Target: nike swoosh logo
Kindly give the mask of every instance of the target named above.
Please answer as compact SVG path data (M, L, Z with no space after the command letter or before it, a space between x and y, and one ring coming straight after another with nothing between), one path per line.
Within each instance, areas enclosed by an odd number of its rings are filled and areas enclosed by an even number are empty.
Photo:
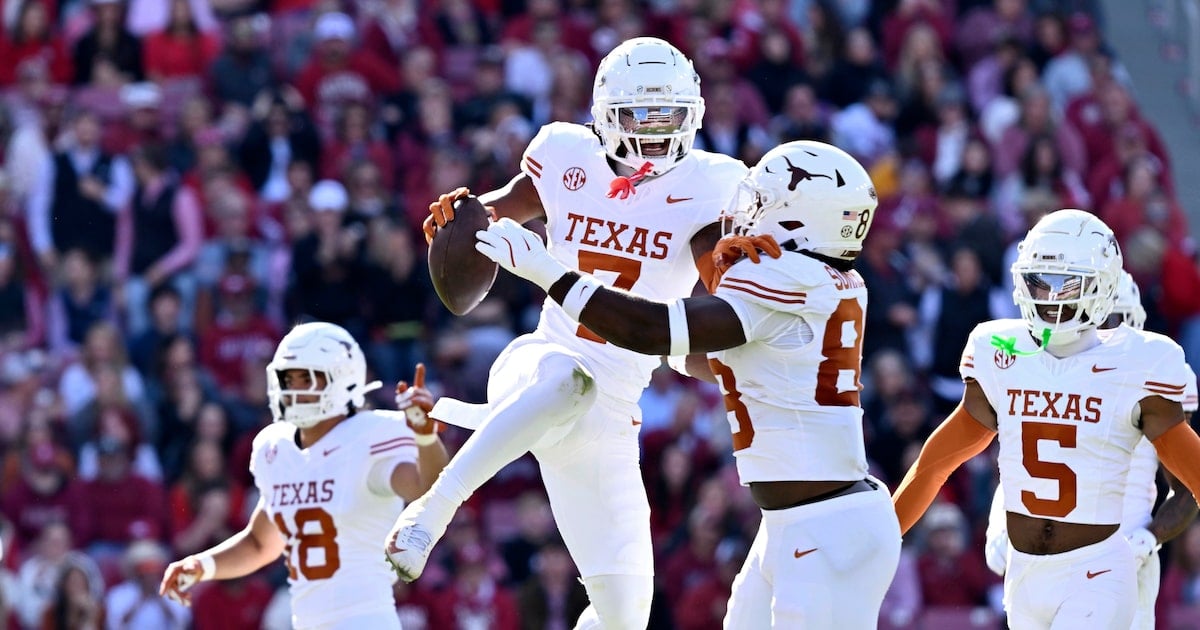
M1111 367L1101 368L1094 364L1092 367L1092 373L1100 373L1109 371L1117 369L1116 367Z
M801 558L818 550L814 548L802 552L798 548L794 552L794 557L797 559Z
M672 204L690 200L695 199L690 197L686 198L675 198L668 194L666 201L668 204Z
M1111 571L1111 569L1103 570L1095 573L1088 571L1087 574L1087 579L1092 579L1100 575L1107 573Z
M341 448L341 446L337 446L332 448L323 450L323 454L324 456L328 456L329 455L335 451Z

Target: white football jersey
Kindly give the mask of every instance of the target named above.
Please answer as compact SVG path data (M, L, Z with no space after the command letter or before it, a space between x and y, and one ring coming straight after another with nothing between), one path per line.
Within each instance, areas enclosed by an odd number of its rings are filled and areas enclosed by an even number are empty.
M802 253L785 251L778 260L763 256L758 264L743 258L725 273L715 295L729 303L741 319L747 344L710 354L710 364L724 392L728 418L733 432L733 446L741 482L793 480L858 480L867 475L862 419L863 413L859 404L861 351L868 291L857 271L843 273Z
M963 377L978 381L997 415L1000 441L999 469L1004 491L1004 511L1080 524L1120 524L1123 516L1125 488L1134 451L1142 437L1135 418L1139 401L1154 394L1182 403L1191 373L1177 344L1161 335L1121 326L1091 349L1061 359L1042 351L1030 356L1012 356L992 345L993 337L1014 339L1019 351L1033 352L1039 349L1023 320L998 320L981 324L971 333L959 367Z
M1156 477L1159 464L1156 451L1150 441L1143 437L1135 448L1134 457L1131 463L1124 500L1123 517L1121 523L1123 533L1144 527L1151 521L1153 508L1157 495ZM1197 409L1197 388L1195 376L1189 365L1189 378L1186 384L1183 408L1186 413L1194 413Z
M300 449L297 443L297 427L281 421L264 428L254 439L250 468L261 496L260 504L286 540L285 559L287 563L294 624L298 627L318 626L355 615L394 609L392 587L396 577L384 558L383 545L388 532L404 507L404 501L393 494L379 495L368 489L368 472L379 461L417 462L417 450L413 433L400 412L370 410L360 412L340 423L310 448Z
M520 166L533 182L547 214L548 250L554 258L573 269L592 274L607 285L627 290L650 299L667 301L691 295L698 278L689 242L701 228L716 221L748 170L741 161L722 155L693 150L674 168L660 176L642 181L628 200L607 197L614 174L599 139L589 127L562 122L545 125L527 147ZM546 299L537 332L586 357L589 367L606 394L635 404L660 358L638 354L608 344L566 315L556 302Z

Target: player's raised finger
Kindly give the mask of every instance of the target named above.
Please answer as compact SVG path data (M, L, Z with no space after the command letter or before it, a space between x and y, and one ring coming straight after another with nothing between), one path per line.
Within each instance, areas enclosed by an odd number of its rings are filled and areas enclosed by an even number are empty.
M415 370L414 381L414 387L419 388L423 388L425 385L425 367L423 363L418 363Z

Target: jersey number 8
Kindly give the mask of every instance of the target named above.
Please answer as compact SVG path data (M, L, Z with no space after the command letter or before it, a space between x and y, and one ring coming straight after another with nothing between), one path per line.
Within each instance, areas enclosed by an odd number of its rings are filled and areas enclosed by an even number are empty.
M817 404L823 406L859 406L860 402L861 351L864 314L859 302L855 297L841 300L827 322L822 343L822 355L824 359L819 363L814 399ZM733 372L728 366L715 359L709 359L710 368L719 381L725 393L724 400L727 413L732 413L738 427L732 436L733 451L741 450L750 446L755 433L748 409L742 401ZM842 392L839 387L839 382L844 374L853 376L853 388Z
M338 532L331 515L323 509L315 507L297 509L295 516L295 533L289 529L282 515L278 512L274 516L275 524L287 540L284 555L290 579L295 580L299 579L299 575L310 581L327 579L333 576L340 567L340 557L336 537ZM324 560L319 564L309 564L310 553L317 549L323 550ZM310 524L316 524L316 531L306 532L306 527Z

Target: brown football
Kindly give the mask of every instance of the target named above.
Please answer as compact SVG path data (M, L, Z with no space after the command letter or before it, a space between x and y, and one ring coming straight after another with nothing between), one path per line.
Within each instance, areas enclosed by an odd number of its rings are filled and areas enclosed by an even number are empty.
M438 296L449 311L460 316L469 312L483 300L494 283L499 266L475 249L475 232L488 228L490 215L481 202L473 194L454 201L455 218L437 231L428 251L428 264L432 283Z

